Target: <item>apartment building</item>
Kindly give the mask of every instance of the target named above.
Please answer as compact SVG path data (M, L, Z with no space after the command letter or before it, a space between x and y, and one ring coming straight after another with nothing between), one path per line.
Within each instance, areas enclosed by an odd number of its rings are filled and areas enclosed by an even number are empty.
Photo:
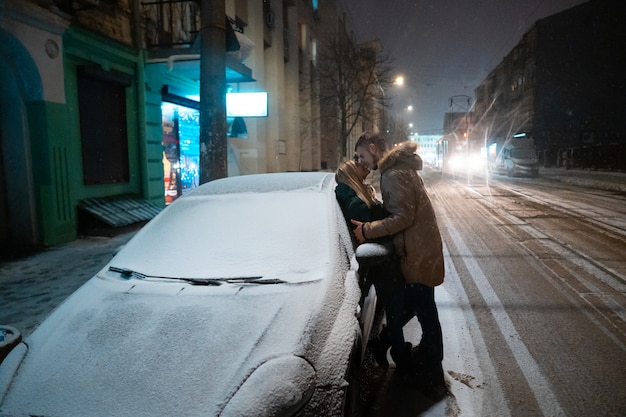
M489 74L475 90L476 100L473 115L476 124L470 133L472 140L482 143L492 137L510 137L523 134L534 140L541 162L547 166L577 166L583 168L626 169L626 119L621 115L626 105L625 59L626 39L622 33L623 18L626 14L626 4L618 0L593 0L537 21L518 43Z

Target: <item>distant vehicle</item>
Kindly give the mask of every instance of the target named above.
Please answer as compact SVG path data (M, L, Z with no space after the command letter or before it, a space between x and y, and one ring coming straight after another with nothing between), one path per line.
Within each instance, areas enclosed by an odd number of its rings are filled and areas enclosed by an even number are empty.
M376 307L373 286L364 298L359 287L358 264L349 231L334 194L334 174L324 173L278 173L232 177L209 182L180 197L140 230L105 267L68 298L21 343L14 347L0 365L0 415L109 416L180 416L351 415L358 406L358 374L364 350L362 339L368 336Z
M500 174L505 174L510 177L519 176L538 177L539 164L533 139L523 134L516 134L511 137L503 138L493 138L489 140L487 151L487 160L489 172Z

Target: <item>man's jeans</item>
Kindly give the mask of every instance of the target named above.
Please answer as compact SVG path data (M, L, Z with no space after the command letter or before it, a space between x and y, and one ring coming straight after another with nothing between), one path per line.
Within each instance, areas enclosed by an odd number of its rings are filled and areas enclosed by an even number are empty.
M405 293L402 287L389 291L383 295L382 300L385 310L387 322L387 334L390 344L400 350L404 346L405 342L403 331L403 327L407 322L407 316L405 306Z
M443 348L442 333L436 305L434 297L434 288L423 284L406 284L405 293L406 308L409 313L414 313L420 323L422 330L422 337L419 347L419 359L421 363L417 365L425 370L440 370L443 357Z

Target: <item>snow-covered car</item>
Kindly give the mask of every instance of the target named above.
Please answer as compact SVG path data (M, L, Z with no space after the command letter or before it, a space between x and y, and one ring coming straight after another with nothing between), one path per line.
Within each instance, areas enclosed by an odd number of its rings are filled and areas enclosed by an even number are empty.
M278 173L234 177L208 182L173 203L140 230L105 267L68 298L27 337L11 351L0 366L0 414L50 416L182 415L226 416L338 415L353 406L355 379L363 352L361 338L368 333L375 302L362 303L356 261L350 235L334 194L334 175L327 173Z

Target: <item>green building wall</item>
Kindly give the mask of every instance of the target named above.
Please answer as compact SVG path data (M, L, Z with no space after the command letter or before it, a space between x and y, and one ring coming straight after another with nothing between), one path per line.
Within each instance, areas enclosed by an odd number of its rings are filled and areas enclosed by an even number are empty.
M160 207L165 207L162 134L162 89L165 85L190 94L198 94L198 83L173 74L161 65L147 64L147 53L76 27L71 27L63 34L63 60L65 103L43 100L41 82L52 75L35 66L26 50L10 34L0 33L5 37L6 49L13 52L15 62L25 61L24 70L16 75L21 77L18 82L22 87L13 89L24 104L24 112L17 106L14 112L23 120L13 120L13 126L23 124L27 127L21 131L5 129L5 143L10 138L23 142L24 156L30 159L30 172L19 178L32 177L32 210L35 230L24 241L44 248L72 241L79 237L78 208L80 201L88 198L133 195L149 201ZM131 82L126 88L129 182L94 185L85 185L83 181L83 165L77 75L80 66L95 66L101 71L123 74ZM24 94L24 88L40 85L39 89L28 94ZM5 84L15 82L5 70L3 79Z
M36 191L38 222L42 239L41 245L48 246L66 242L76 239L75 215L70 196L70 192L73 160L72 149L65 142L69 133L68 129L66 105L46 102L35 102L28 106L30 136L31 140L31 155L33 162L33 177Z
M33 145L33 166L39 204L38 211L42 234L42 245L49 246L75 240L78 236L77 206L82 199L123 195L135 195L164 207L162 163L161 158L162 150L160 138L153 132L146 136L157 124L160 132L160 115L151 115L150 106L145 104L146 97L150 99L143 86L144 72L143 53L77 28L70 28L64 35L64 73L66 104L41 102L31 105L29 120ZM84 65L97 65L99 69L128 75L132 81L126 90L129 178L129 182L95 185L84 185L77 80L77 69Z

